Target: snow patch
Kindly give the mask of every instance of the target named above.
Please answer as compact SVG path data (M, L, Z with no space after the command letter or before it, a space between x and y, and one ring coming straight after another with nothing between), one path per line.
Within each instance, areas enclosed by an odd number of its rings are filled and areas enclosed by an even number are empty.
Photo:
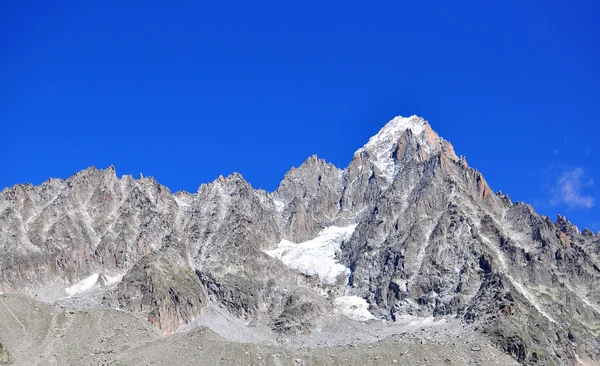
M273 201L273 203L275 207L276 211L280 213L284 211L285 205L285 203L281 200L274 198Z
M448 321L446 319L442 319L436 320L433 316L427 317L421 317L405 314L396 317L395 324L401 326L408 331L424 327L430 327L442 325Z
M357 296L342 296L344 297L339 297L334 300L334 303L336 307L336 312L337 312L351 319L359 321L366 321L372 319L376 319L368 310L369 305L366 300Z
M281 241L276 249L264 251L269 255L280 260L287 266L295 269L304 274L309 276L318 275L322 283L330 284L336 284L340 276L344 276L346 283L351 270L338 262L335 258L336 253L340 250L340 246L343 241L349 239L354 231L357 225L356 224L344 227L331 226L321 231L317 237L311 240L297 244L286 240Z
M65 290L70 296L87 291L93 287L97 282L99 277L99 274L95 273L90 276L78 282L72 286L65 289Z
M104 275L105 279L106 277L107 282L105 286L109 286L120 282L124 276L124 274L119 274L121 275L112 276Z
M82 293L88 291L93 288L97 285L101 287L109 286L116 283L120 282L124 275L111 276L95 273L69 287L65 288L65 292L71 296Z

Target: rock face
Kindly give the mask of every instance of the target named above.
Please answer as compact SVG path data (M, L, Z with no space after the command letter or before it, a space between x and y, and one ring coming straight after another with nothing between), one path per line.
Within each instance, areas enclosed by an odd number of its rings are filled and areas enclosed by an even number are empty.
M150 323L163 330L163 334L168 335L201 315L205 309L208 302L203 285L193 269L186 262L181 255L169 247L163 250L152 252L141 259L123 278L117 289L118 301L120 306L131 311L146 314Z
M555 223L521 202L513 204L507 194L494 194L480 173L455 154L453 147L435 133L424 119L395 117L355 153L349 166L342 170L314 156L287 173L275 193L253 189L238 173L201 186L196 193L178 192L174 194L151 178L117 177L113 167L101 171L91 167L65 180L53 179L39 186L19 185L0 191L0 292L22 291L48 299L59 298L63 289L96 272L107 286L100 302L142 314L166 335L201 317L209 304L218 303L238 318L267 325L287 334L309 331L326 320L335 305L335 297L346 293L364 298L377 318L396 320L404 316L458 318L477 329L497 347L522 363L557 364L600 361L600 238L587 229L581 232L561 215ZM301 274L266 254L283 239L298 243L315 238L323 229L333 226L358 225L350 238L342 243L337 259L352 271L347 284L323 284L313 277ZM119 284L111 288L109 278L123 276Z

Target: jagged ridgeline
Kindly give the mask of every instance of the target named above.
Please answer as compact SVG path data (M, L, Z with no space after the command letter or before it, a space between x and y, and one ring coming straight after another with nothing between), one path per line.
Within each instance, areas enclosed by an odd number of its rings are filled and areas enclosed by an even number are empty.
M117 308L138 314L167 336L201 319L209 308L216 307L242 321L267 327L287 338L317 331L328 324L348 318L358 322L391 322L409 318L460 323L463 327L521 363L557 364L592 363L600 361L600 237L587 230L580 231L561 216L555 223L523 203L514 203L503 193L494 194L481 174L455 153L451 144L438 136L424 119L395 117L353 155L351 163L343 170L314 156L286 174L275 193L255 190L238 173L201 186L196 193L172 192L152 178L117 177L114 167L103 170L88 168L67 179L52 179L39 186L17 185L0 192L0 292L22 292L65 307Z

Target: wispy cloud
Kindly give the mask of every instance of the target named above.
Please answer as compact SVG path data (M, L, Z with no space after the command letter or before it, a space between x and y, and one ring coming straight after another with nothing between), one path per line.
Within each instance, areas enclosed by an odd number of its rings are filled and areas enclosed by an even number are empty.
M590 208L594 206L594 201L593 197L586 195L582 192L585 187L591 187L595 184L592 179L586 179L584 170L581 168L575 168L564 172L560 175L553 190L554 195L550 202L551 205L555 206L561 204L565 204L571 208Z

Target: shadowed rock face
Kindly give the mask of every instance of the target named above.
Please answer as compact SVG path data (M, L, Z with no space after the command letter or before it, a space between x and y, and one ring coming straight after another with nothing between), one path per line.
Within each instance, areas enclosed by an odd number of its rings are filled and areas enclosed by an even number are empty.
M65 180L53 179L39 186L19 185L0 191L0 291L26 291L52 300L63 289L94 273L124 276L120 283L103 295L103 304L139 312L166 335L199 318L211 302L217 302L237 317L269 325L276 330L289 333L305 332L320 324L333 309L333 298L349 290L342 284L326 286L291 269L264 253L284 239L299 243L313 238L326 227L358 224L351 238L342 244L339 260L351 269L350 293L368 300L372 314L391 321L406 315L460 318L487 336L496 346L522 363L559 364L600 359L600 238L586 229L581 232L561 215L555 223L521 202L513 204L507 194L494 194L480 173L455 154L452 145L439 137L421 117L395 118L355 153L349 166L342 170L314 156L287 173L275 193L253 189L238 173L201 186L196 193L171 192L152 178L117 177L113 167L101 171L91 167Z

